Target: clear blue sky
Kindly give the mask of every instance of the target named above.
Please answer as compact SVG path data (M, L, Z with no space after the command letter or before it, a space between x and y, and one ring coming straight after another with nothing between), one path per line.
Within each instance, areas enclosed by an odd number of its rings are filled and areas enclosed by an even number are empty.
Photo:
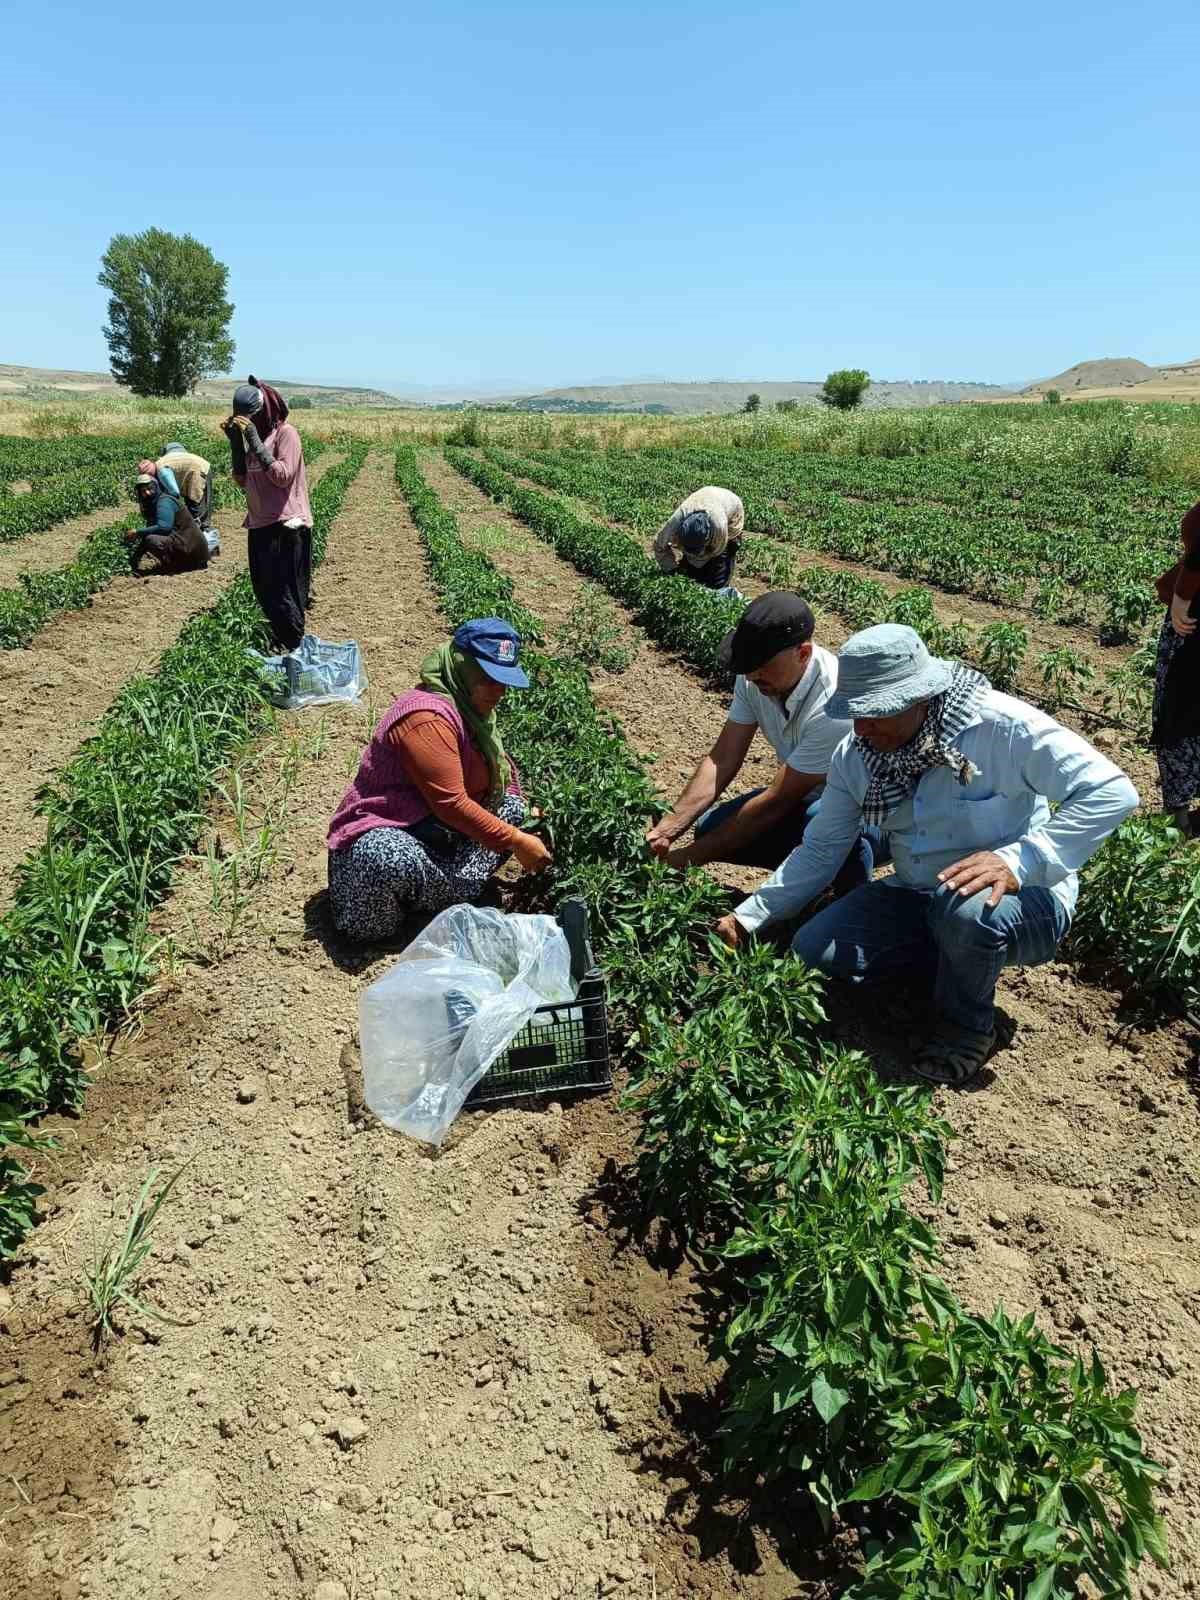
M1155 363L1200 357L1200 8L1195 1L1016 0L999 7L865 0L856 5L668 3L403 5L363 0L269 5L48 4L6 8L0 142L5 158L0 296L0 361L105 368L98 259L112 233L156 226L197 235L230 267L238 370L333 382L536 386L650 375L674 378L805 378L851 363L884 377L1008 380L1046 375L1082 358L1129 354Z

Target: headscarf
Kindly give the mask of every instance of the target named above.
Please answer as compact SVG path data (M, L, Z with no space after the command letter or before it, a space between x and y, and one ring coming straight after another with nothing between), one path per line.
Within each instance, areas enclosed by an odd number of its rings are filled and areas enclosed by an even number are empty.
M868 825L882 826L887 816L912 794L924 773L943 765L951 769L960 785L966 786L979 770L953 743L973 719L990 685L985 677L956 661L950 687L930 701L924 724L910 743L895 751L878 751L860 736L853 742L871 777L861 812Z
M289 408L286 402L276 389L258 379L251 373L249 380L250 384L256 387L262 395L262 409L264 413L262 425L256 424L260 437L264 439L286 420L289 414Z
M490 776L489 804L497 803L507 788L510 771L494 711L482 717L471 702L471 688L487 674L465 653L448 641L426 657L421 665L420 686L427 691L453 700L488 764Z

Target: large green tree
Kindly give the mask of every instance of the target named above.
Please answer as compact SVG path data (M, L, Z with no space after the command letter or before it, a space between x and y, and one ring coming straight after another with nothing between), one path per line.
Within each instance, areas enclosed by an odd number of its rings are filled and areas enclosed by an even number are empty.
M200 379L229 371L236 347L227 331L234 308L226 297L229 270L198 240L152 228L136 235L114 235L103 257L98 281L109 293L108 320L104 328L114 378L140 395L179 397L192 391Z
M850 411L858 406L870 385L869 373L861 369L840 369L829 374L825 380L820 395L821 402L830 407Z

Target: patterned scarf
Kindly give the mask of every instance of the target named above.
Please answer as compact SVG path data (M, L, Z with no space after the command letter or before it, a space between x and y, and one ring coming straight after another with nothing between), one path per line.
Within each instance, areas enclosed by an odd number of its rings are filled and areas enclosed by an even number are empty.
M979 771L953 743L971 721L991 684L984 676L956 662L952 681L947 690L930 701L925 721L915 738L899 750L890 752L877 751L860 737L853 742L868 771L870 781L863 804L863 818L870 825L881 826L888 815L911 795L925 772L944 765L953 771L959 784L965 786Z

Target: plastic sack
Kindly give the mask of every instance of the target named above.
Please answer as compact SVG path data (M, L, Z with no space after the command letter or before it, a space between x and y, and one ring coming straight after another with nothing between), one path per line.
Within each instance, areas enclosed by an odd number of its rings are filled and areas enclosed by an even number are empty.
M384 1124L434 1146L439 1146L473 1087L542 1004L574 1000L569 940L553 917L546 915L507 915L493 909L459 905L440 913L403 953L398 963L361 993L359 1011L365 1103Z
M247 653L260 662L268 682L268 695L274 705L283 709L295 709L322 704L355 702L365 692L367 681L359 647L355 642L332 643L307 633L293 652L282 656L266 656L252 649Z

